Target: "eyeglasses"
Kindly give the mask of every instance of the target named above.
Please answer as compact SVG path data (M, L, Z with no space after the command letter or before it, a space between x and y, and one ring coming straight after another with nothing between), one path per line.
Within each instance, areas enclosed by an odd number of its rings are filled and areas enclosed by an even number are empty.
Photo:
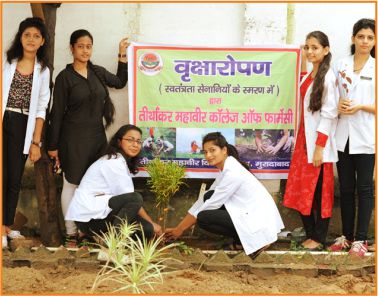
M135 143L140 146L141 144L142 146L142 142L141 140L137 140L129 138L122 138L122 140L124 140L128 142L128 143L132 145L133 144Z

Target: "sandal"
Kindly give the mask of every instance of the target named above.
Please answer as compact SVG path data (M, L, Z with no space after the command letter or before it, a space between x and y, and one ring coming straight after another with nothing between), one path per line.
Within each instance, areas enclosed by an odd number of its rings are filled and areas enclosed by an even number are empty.
M87 249L92 248L95 246L95 242L91 236L85 235L81 236L79 235L77 240L78 242L78 247L83 249Z
M65 241L64 246L66 248L78 248L78 239L77 234L70 234L72 235L68 235L65 237Z
M267 245L261 248L253 253L249 255L252 260L254 260L264 251L270 247L270 244Z

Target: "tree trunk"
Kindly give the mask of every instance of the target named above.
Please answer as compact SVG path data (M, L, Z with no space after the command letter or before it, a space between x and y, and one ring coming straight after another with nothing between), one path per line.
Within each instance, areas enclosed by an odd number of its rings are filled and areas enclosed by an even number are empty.
M287 3L287 25L286 40L286 44L291 44L294 42L295 26L295 4L291 3ZM287 179L281 179L280 182L279 190L280 200L282 200L285 192L286 187Z
M62 239L59 220L61 213L58 205L57 190L52 166L47 155L45 146L41 149L42 155L41 159L34 165L36 188L38 203L40 223L40 231L42 243L47 246L57 246L61 245ZM50 39L50 45L48 49L50 75L50 90L53 87L52 78L54 59L54 46L56 19L56 11L60 4L55 4L30 4L32 10L33 16L41 17L45 22ZM45 124L44 126L42 136L43 143L45 143ZM45 122L48 122L48 109Z

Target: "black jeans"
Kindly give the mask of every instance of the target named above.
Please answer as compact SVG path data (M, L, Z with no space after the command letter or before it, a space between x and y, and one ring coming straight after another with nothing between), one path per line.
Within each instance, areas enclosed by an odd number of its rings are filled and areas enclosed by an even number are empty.
M234 243L241 244L239 237L229 214L226 209L224 205L218 209L212 210L205 210L198 213L197 218L197 225L201 228L212 233L223 235L227 237L231 237L234 239ZM212 190L205 193L204 197L204 201L210 198L214 191Z
M306 233L306 237L313 240L323 244L324 245L326 241L326 235L327 235L330 218L322 218L321 215L322 190L323 178L323 165L322 165L315 191L314 196L312 207L311 214L307 216L300 214L304 227Z
M17 112L5 111L3 119L3 140L2 144L3 152L3 193L3 225L9 226L13 225L20 192L21 182L26 160L28 156L23 153L27 124L28 116Z
M94 233L100 234L102 232L107 232L107 223L116 226L116 227L122 225L122 220L127 220L128 224L136 223L140 225L143 230L144 234L147 239L153 238L154 232L153 225L149 222L137 215L143 203L143 199L141 195L135 192L114 196L110 199L108 205L112 210L109 214L105 219L92 219L87 222L81 222L75 221L80 231L86 234L90 235ZM142 231L137 231L136 235L140 236Z
M375 154L349 154L349 142L347 144L344 152L338 152L339 160L337 163L337 167L340 187L340 202L342 222L342 227L343 235L349 240L366 240L372 211L374 207L374 188L373 179L375 160ZM355 230L355 225L356 205L355 192L357 186L358 201L357 224L356 233Z

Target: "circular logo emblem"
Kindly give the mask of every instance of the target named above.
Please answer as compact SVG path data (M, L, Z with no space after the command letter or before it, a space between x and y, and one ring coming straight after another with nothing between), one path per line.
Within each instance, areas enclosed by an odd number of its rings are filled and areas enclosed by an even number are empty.
M138 66L141 72L146 75L151 76L158 74L162 70L163 66L163 62L162 59L159 54L153 52L149 52L140 56L138 63Z

